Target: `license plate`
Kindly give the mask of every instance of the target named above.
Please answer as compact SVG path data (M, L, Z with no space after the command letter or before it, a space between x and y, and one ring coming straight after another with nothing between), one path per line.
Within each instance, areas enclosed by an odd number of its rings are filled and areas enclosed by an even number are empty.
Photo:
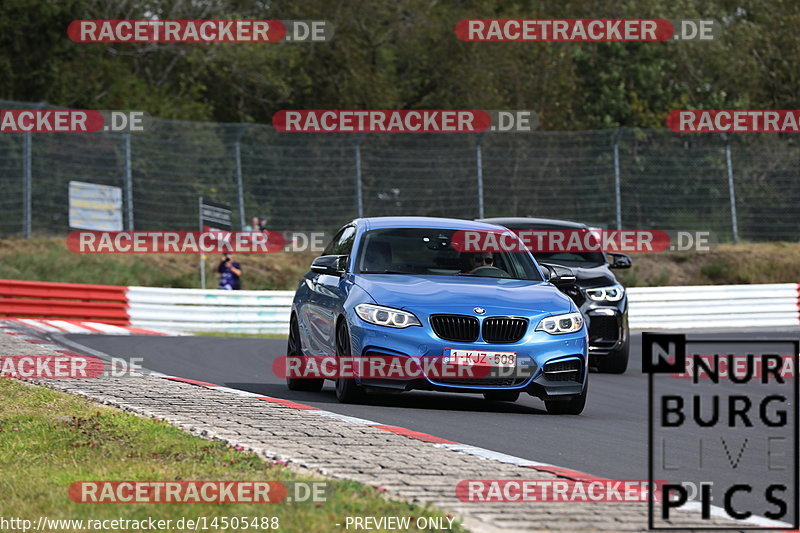
M482 351L478 350L450 349L444 354L444 363L449 364L467 366L497 367L512 368L516 366L516 352Z

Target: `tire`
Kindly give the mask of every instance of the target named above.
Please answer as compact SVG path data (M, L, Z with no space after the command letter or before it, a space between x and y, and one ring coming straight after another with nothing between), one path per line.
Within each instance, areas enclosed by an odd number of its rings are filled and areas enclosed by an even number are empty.
M488 401L498 401L513 402L517 401L520 395L520 391L509 391L497 390L495 391L488 391L483 393L484 398Z
M319 392L322 388L324 384L324 379L291 378L287 376L286 383L289 390L296 391ZM296 316L292 315L290 322L290 327L289 338L287 344L287 356L302 356L302 351L299 327Z
M548 414L555 415L580 415L584 409L588 393L588 382L580 395L569 400L545 400L545 404Z
M606 355L597 357L597 370L602 373L618 374L622 374L626 372L628 365L630 350L630 341L627 340L622 348Z
M355 379L351 378L344 378L340 377L335 380L335 388L337 400L341 403L359 403L363 398L365 394L362 388L357 385ZM336 352L338 356L352 356L350 336L346 323L342 320L337 326L336 335Z

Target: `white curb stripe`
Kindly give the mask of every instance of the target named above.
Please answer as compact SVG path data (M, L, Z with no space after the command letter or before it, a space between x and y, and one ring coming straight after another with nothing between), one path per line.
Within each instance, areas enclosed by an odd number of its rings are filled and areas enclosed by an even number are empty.
M380 425L380 423L369 420L340 414L328 411L320 410L310 410L306 412L312 413L317 415L342 421L359 425Z
M94 322L90 322L86 321L88 322L83 322L86 326L111 334L128 335L132 333L128 330L122 327L116 326L109 324Z
M245 397L260 397L264 395L247 391L220 386L218 387L214 387L215 390L219 390L225 392L227 392L238 396ZM158 376L161 377L168 377L166 376Z
M534 461L474 446L463 444L456 444L436 443L435 447L443 448L503 463L511 464L523 467L556 467L553 465Z
M75 323L69 322L62 320L48 320L47 323L52 326L59 328L64 331L72 333L92 333L92 331L86 328L82 327Z
M62 331L37 320L20 318L21 319L14 319L32 327L36 329L51 332L57 332Z

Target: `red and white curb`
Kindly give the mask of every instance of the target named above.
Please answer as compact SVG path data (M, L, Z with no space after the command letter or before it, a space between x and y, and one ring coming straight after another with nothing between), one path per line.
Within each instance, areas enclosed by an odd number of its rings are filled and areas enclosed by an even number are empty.
M89 321L58 319L39 319L17 318L4 318L5 321L18 323L46 333L68 333L91 334L122 335L154 335L165 336L182 334L174 332L123 325L115 325L98 322Z
M348 423L375 428L416 440L429 443L438 448L442 448L492 461L509 464L555 475L565 479L586 482L609 482L613 480L558 466L526 459L479 447L459 443L429 434L401 427L381 424L370 420L354 417L320 409L316 407L280 398L276 398L206 382L173 376L151 371L151 376L190 384L235 395L264 401L291 409L302 410L315 415L334 419ZM768 528L791 528L791 524L785 523L754 515L745 520L733 520L722 507L711 505L710 510L712 516L754 526ZM689 502L678 509L688 512L697 512L701 510L701 504L697 502Z
M300 410L316 415L352 424L375 428L456 452L474 456L491 461L514 465L552 474L565 479L587 482L598 481L614 481L609 479L566 468L509 455L483 448L456 442L429 434L397 426L386 425L370 420L340 414L290 400L271 397L260 394L202 381L174 376L153 371L148 371L150 376L189 384L234 395L263 401L290 409ZM45 347L61 353L67 353L71 355L81 355L62 347L27 335L14 330L0 321L0 331L6 334L13 335L27 342ZM740 524L768 528L792 528L790 524L753 515L745 520L734 520ZM711 505L711 514L716 517L731 520L723 508ZM689 502L678 509L695 513L701 509L699 502Z

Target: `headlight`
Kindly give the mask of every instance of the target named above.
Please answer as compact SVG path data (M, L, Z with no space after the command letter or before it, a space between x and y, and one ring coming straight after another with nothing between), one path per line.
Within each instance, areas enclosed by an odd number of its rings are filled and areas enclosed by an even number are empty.
M581 312L574 312L565 314L552 316L542 319L536 328L536 331L544 331L551 334L561 334L570 333L578 331L582 328L584 320Z
M597 301L602 301L615 302L621 300L625 293L624 288L620 285L617 284L612 286L598 288L586 289L587 296L592 300Z
M369 304L360 304L356 306L356 312L360 318L367 322L378 325L396 328L405 328L411 326L421 326L420 322L414 314L397 309Z

